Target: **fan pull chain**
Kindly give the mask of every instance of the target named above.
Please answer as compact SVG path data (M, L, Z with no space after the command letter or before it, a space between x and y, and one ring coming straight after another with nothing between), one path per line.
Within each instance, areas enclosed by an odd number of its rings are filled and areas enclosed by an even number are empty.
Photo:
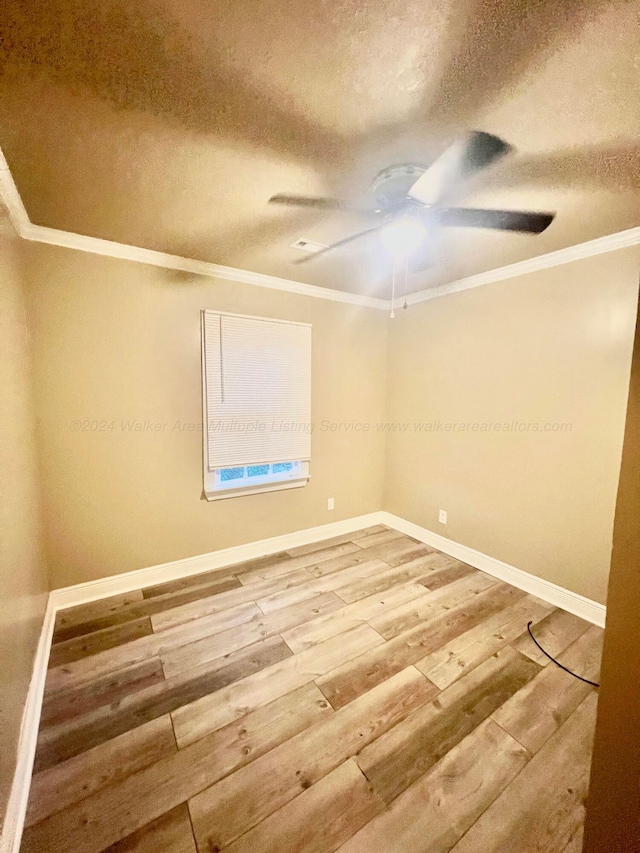
M224 366L223 336L223 325L222 314L219 314L219 346L220 368L220 381L221 403L225 402Z
M392 267L392 289L391 308L390 317L391 319L395 318L394 305L395 307L395 295L396 273L396 255L394 252L393 256Z
M408 308L407 296L408 282L408 259L405 255L405 261L404 292L404 297L403 310Z

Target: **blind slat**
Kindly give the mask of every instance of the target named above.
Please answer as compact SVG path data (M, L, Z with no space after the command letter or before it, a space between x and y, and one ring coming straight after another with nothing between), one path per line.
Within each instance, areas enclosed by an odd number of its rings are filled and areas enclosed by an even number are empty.
M207 463L209 469L248 464L310 459L311 381L311 327L307 325L204 311L204 371L205 407L207 418Z

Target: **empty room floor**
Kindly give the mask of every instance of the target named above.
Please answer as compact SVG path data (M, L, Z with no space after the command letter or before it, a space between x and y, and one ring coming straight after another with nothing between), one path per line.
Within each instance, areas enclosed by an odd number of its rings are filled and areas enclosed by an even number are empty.
M548 661L526 633L528 620L541 643L566 666L597 682L603 630L395 531L377 526L239 565L83 605L58 613L22 851L26 853L196 853L329 853L408 853L580 853L598 692Z

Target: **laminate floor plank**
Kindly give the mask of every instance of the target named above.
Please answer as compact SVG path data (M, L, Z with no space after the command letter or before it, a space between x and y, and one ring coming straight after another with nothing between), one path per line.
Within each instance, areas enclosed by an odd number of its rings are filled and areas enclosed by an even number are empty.
M499 611L521 595L520 591L508 587L495 590L491 588L444 613L386 642L383 646L371 649L315 680L317 684L335 709L340 708L397 672L421 659L431 651L472 628Z
M263 568L268 568L283 563L288 563L290 559L289 555L286 551L276 552L276 553L252 559L235 564L229 567L235 576L239 578L243 575L250 572L257 571Z
M264 581L259 581L242 588L244 592L243 600L254 600L265 614L275 610L284 608L308 599L321 592L333 591L338 587L354 579L368 577L380 570L390 568L380 560L359 562L350 555L338 559L354 563L338 573L318 578L314 578L306 569L301 569L281 577ZM155 631L164 628L163 621L169 621L188 613L188 608L178 608L178 610L152 620ZM191 615L197 615L194 608Z
M427 555L436 553L435 549L406 535L394 539L394 540L369 547L363 548L367 553L367 559L381 559L393 567L395 567Z
M191 668L223 656L260 640L265 639L318 616L335 611L343 606L342 602L334 593L328 592L319 594L296 605L269 613L265 615L258 611L254 618L237 626L210 636L204 637L192 643L181 645L160 654L166 677L169 678Z
M411 576L408 581L404 577L395 578L380 585L382 589L378 590L374 581L375 576L388 571L398 573L398 569L393 569L381 560L372 560L362 563L355 562L351 565L338 571L319 577L266 597L256 599L258 605L263 612L267 613L306 599L321 592L334 592L344 600L341 594L342 588L348 586L356 581L368 580L368 585L372 590L369 596L411 583L415 584ZM367 596L362 595L353 598L355 602ZM423 592L418 595L428 594L429 590L423 588Z
M367 549L384 543L393 541L403 537L403 534L395 530L389 529L385 529L387 530L371 532L357 539L352 540L362 548Z
M426 565L445 562L449 559L432 553L398 566L381 568L379 572L371 573L363 577L351 578L348 583L342 583L344 577L339 575L340 579L334 590L346 603L350 603L404 583L417 580L424 574Z
M188 576L175 580L142 588L143 599L162 597L174 594L179 594L193 588L197 588L201 590L209 590L208 595L214 595L242 586L233 573L234 566L223 570L219 569Z
M544 648L573 670L597 682L603 631L495 578L382 524L68 609L57 614L21 853L319 853L468 853L580 853L596 691L550 662L527 635L528 620Z
M127 606L120 607L115 613L85 621L60 631L54 639L55 643L89 634L107 628L147 616L151 616L203 598L215 596L227 591L241 587L240 581L234 577L201 585L195 584L185 584L182 588L172 591L159 592Z
M168 714L134 730L115 737L58 765L33 776L26 819L27 827L89 796L107 785L114 784L177 751L172 725Z
M449 853L456 843L496 798L523 769L529 758L527 751L489 718L479 726L429 771L394 800L388 808L373 819L340 848L340 853L372 853L377 850L392 853ZM511 846L508 853L525 853L516 846ZM473 853L488 853L479 845Z
M392 532L396 535L401 535L396 531L392 531L382 525L377 525L372 527L349 533L342 534L328 539L303 545L288 549L286 553L291 557L307 555L335 545L343 544L347 542L355 542L359 544L359 541L372 535L381 533Z
M143 595L140 589L123 594L119 594L58 611L56 615L54 630L54 641L64 631L74 626L93 619L116 614L120 610L128 608L143 601Z
M219 658L210 665L187 670L145 690L137 692L115 704L101 707L97 712L78 721L72 727L66 726L61 729L50 729L43 731L43 739L39 740L35 763L37 769L46 769L146 723L198 700L291 656L291 650L280 637L276 636L240 649L233 653Z
M211 598L241 587L240 581L236 578L230 578L202 585L187 585L181 589L169 592L161 593L146 597L142 606L148 616L152 616L192 602L197 602L204 598Z
M328 539L295 547L288 549L286 553L291 557L304 556L323 550L326 548L344 544L354 541L357 534L346 533L332 537Z
M417 581L422 584L430 590L434 591L441 587L449 584L461 578L471 574L478 574L477 570L465 563L458 561L454 561L452 565L433 569L422 578Z
M239 577L242 584L247 585L257 581L271 578L303 568L313 567L327 560L338 558L354 552L361 552L360 547L355 543L350 541L345 543L321 549L312 553L290 558L279 564L269 565L243 572Z
M346 570L365 564L369 565L373 562L382 563L383 561L373 557L369 554L369 549L362 549L358 548L358 550L323 561L314 565L312 564L306 567L308 572L315 578L320 579L324 579L327 584L335 583L339 585L338 581L331 581L327 579L332 575L342 573ZM385 562L384 564L386 568L389 565Z
M117 670L93 681L75 687L45 695L43 701L40 723L41 730L58 724L67 723L102 706L117 703L124 698L134 695L139 691L163 682L165 677L159 657L153 657L141 662Z
M152 657L158 657L175 648L216 634L236 625L242 624L262 614L257 605L251 602L179 625L161 632L157 632L90 656L50 669L47 676L46 689L50 693L89 682L125 667L140 663Z
M311 576L306 570L302 569L281 576L238 588L164 611L151 617L154 631L158 632L228 610L244 605L254 603L264 597L294 589L312 580Z
M538 665L514 650L507 648L487 661L464 678L409 715L400 723L369 745L363 747L356 761L381 798L388 804L432 767L540 671Z
M385 807L372 791L366 780L353 761L345 763L226 849L228 853L283 853L333 853L346 840L377 815ZM198 853L208 853L216 848L201 848Z
M232 722L245 714L270 702L334 669L347 661L385 642L369 625L362 625L323 642L225 688L215 695L205 697L176 711L172 716L177 741L180 748Z
M388 542L362 549L358 557L361 562L379 559L394 567L426 555L433 553L433 549L402 535ZM308 569L316 578L337 570L342 567L334 562L328 564L323 561L316 564L308 564Z
M311 579L303 584L298 585L281 592L272 594L263 598L257 598L256 603L262 612L266 615L283 608L287 608L308 600L325 591L317 587Z
M148 615L132 620L55 644L51 648L48 665L51 669L75 662L108 650L128 645L133 641L153 634L152 625Z
M144 607L144 601L142 600L120 608L109 614L96 617L90 620L81 622L66 628L61 628L55 631L52 644L53 648L57 646L103 629L116 628L121 625L143 618L148 615Z
M467 601L472 600L478 594L491 588L495 590L506 587L484 573L476 572L456 580L433 591L425 587L426 594L391 611L373 619L372 626L386 639L391 639Z
M376 533L380 533L394 529L382 524L377 524L360 530L353 534L351 536L352 541L356 541L361 538L368 535Z
M535 626L534 635L538 641L551 656L556 657L590 628L590 624L576 616L560 609L555 609ZM511 643L512 646L542 666L547 666L551 661L535 644L526 629L522 635Z
M393 587L384 592L342 607L335 611L281 632L282 637L293 652L299 652L335 635L341 633L363 622L371 620L409 601L414 601L429 592L419 584L408 583L397 587Z
M437 693L432 685L414 669L408 668L328 718L312 726L270 752L207 789L190 801L190 809L197 843L200 850L222 849L349 759L370 742L398 723L414 710L429 701Z
M493 718L532 753L536 753L586 698L595 689L553 664L541 671L537 677L493 714ZM603 630L593 625L559 656L558 660L573 671L592 681L598 682L602 647Z
M584 804L587 794L598 697L592 692L533 758L514 781L479 818L463 839L454 847L452 853L510 853L562 853L584 821Z
M197 853L195 842L192 831L187 805L183 804L162 815L154 821L138 830L117 843L106 848L105 853Z
M184 749L133 774L117 785L110 785L68 808L28 828L23 839L22 853L43 853L50 851L69 853L99 853L187 800L236 769L248 763L296 734L322 717L334 713L314 684L306 685L251 713Z
M497 612L490 618L468 631L452 639L448 643L416 663L417 667L442 689L448 686L501 649L521 634L522 628L529 620L536 624L547 616L553 608L548 604L524 593L515 603Z
M381 560L376 560L360 562L352 554L340 560L350 563L339 570L316 578L309 575L310 580L280 592L256 600L261 609L266 613L297 602L320 592L334 591L339 595L340 588L356 580L370 578L379 572L391 568Z

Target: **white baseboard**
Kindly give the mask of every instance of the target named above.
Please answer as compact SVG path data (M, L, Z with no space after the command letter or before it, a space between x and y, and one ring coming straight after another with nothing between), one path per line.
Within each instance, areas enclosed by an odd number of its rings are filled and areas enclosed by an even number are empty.
M171 562L136 570L52 591L50 598L54 611L173 580L225 568L249 560L378 524L385 524L417 539L449 555L599 626L605 627L606 606L468 547L385 511L379 511L365 515L323 525Z
M220 569L246 561L382 523L384 513L380 511L245 544L179 560L54 590L50 593L56 610L63 609L114 595L130 592L141 588Z
M50 595L34 660L33 670L22 719L18 747L16 768L7 806L0 842L0 853L18 853L20 846L27 806L37 742L42 703L47 672L48 661L55 621L55 608Z
M482 553L387 512L382 512L383 519L379 522L394 528L478 569L498 578L543 600L601 627L605 626L606 606Z

